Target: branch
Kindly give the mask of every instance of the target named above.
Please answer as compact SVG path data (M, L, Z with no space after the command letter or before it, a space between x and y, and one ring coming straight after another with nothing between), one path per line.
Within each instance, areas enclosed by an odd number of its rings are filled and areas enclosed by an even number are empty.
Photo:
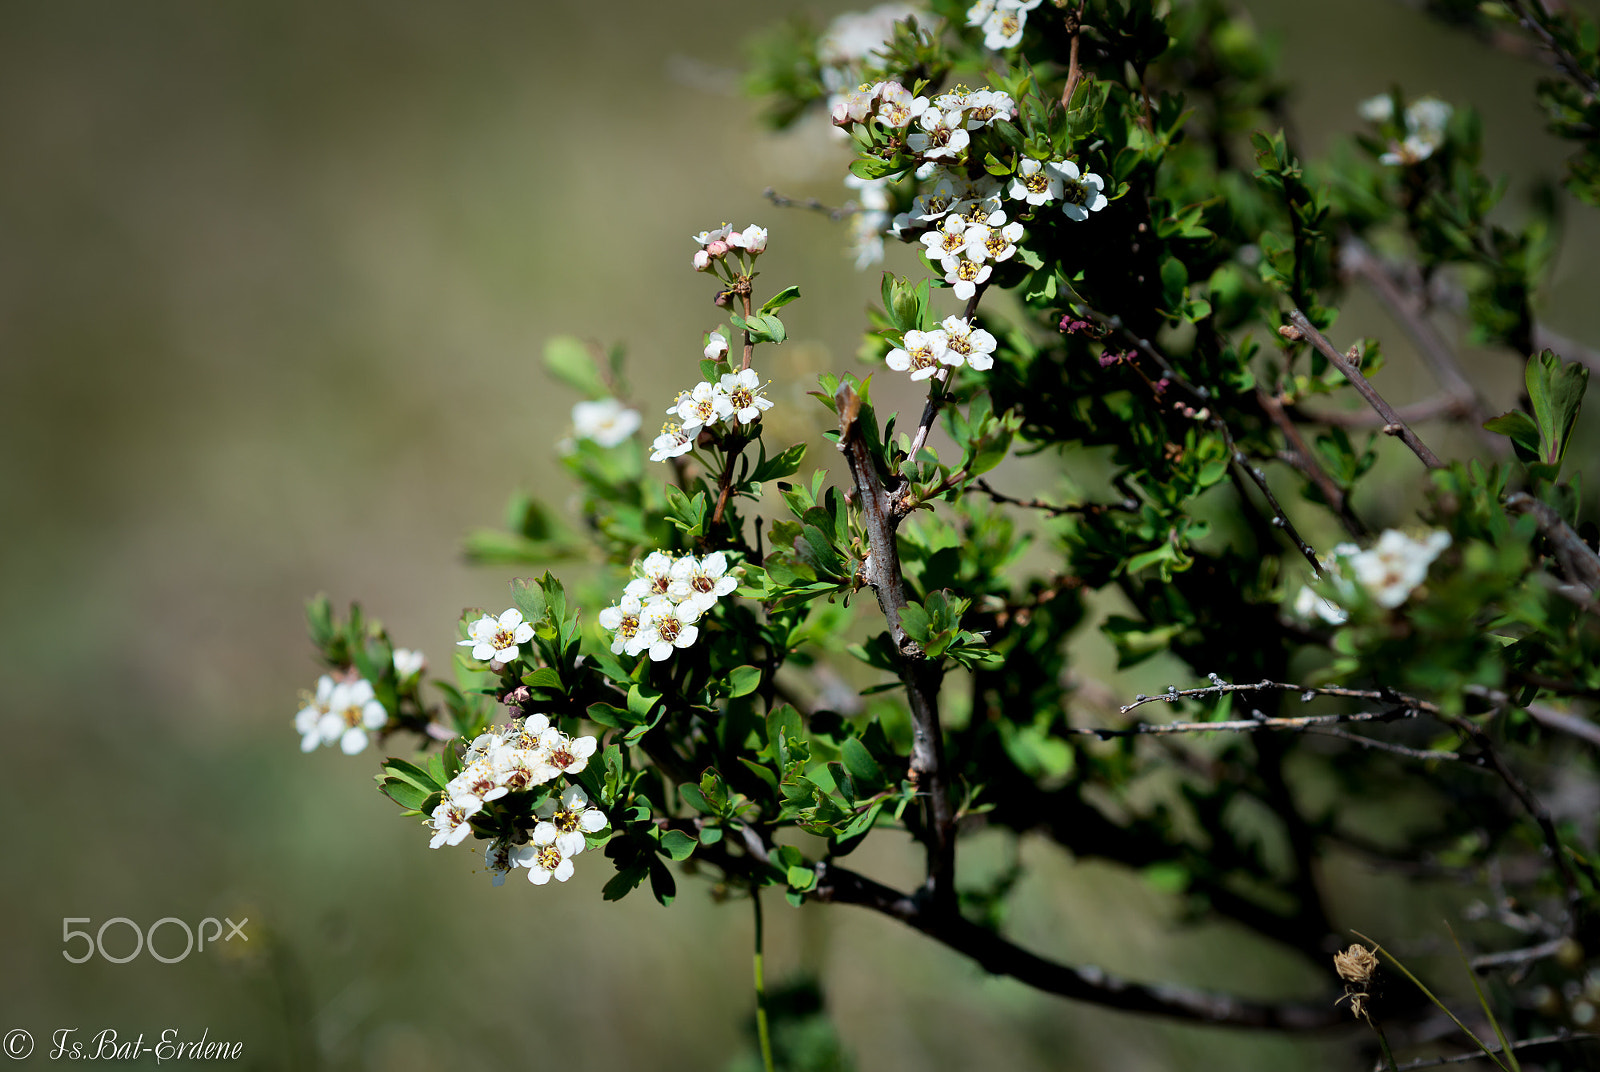
M995 502L1043 511L1052 517L1074 514L1086 514L1097 515L1113 511L1138 512L1140 506L1137 500L1131 497L1116 503L1091 503L1060 505L1051 504L1037 498L1025 500L1005 495L992 488L984 478L978 478L976 485Z
M1487 1059L1489 1055L1499 1054L1506 1051L1498 1046L1491 1046L1486 1051L1479 1051L1449 1057L1419 1060L1396 1066L1394 1072L1405 1072L1445 1065L1463 1063ZM1571 1042L1589 1041L1600 1039L1600 1035L1587 1033L1573 1034L1554 1034L1512 1043L1508 1049L1514 1052L1536 1047Z
M1308 562L1317 578L1322 576L1322 566L1315 552L1299 533L1277 500L1261 470L1252 465L1246 455L1236 447L1227 425L1219 418L1213 418L1212 425L1223 436L1233 464L1247 474L1266 499L1274 514L1271 524L1285 533Z
M908 777L927 797L927 890L939 911L956 914L954 879L955 822L943 754L943 739L938 710L938 693L942 672L938 664L928 659L906 633L900 617L907 603L895 536L897 520L892 496L886 491L859 424L861 397L847 384L840 387L834 398L841 423L838 447L846 456L870 545L866 573L887 622L899 657L901 678L907 690L913 725L912 753Z
M1524 492L1519 492L1505 498L1505 507L1515 514L1530 514L1534 517L1539 530L1551 544L1563 572L1570 581L1587 589L1591 602L1600 591L1600 555L1590 548L1554 508Z
M1268 729L1302 731L1345 723L1384 722L1415 718L1420 712L1406 708L1384 711L1293 717L1266 717L1206 722L1138 723L1126 728L1066 727L1058 731L1081 736L1094 736L1102 740L1134 736L1213 732L1250 732ZM1462 759L1455 753L1428 753L1423 758ZM1372 743L1366 738L1357 738L1364 743Z
M1419 354L1431 370L1459 415L1469 420L1474 432L1495 457L1504 457L1507 452L1508 440L1482 427L1490 417L1472 383L1467 379L1453 350L1428 319L1422 302L1403 292L1366 245L1354 236L1346 238L1341 251L1341 268L1346 272L1360 277L1410 337Z
M1442 394L1399 407L1394 411L1407 423L1419 422L1443 418L1458 418L1464 415L1461 401L1451 396ZM1362 410L1346 412L1332 411L1314 412L1301 408L1297 411L1306 419L1322 424L1354 428L1381 427L1386 422L1379 414Z
M1121 979L1092 966L1074 967L1045 959L954 913L933 912L926 903L859 874L823 862L817 866L818 881L812 897L822 902L859 905L895 918L957 952L970 957L991 974L1007 975L1041 991L1108 1008L1159 1015L1190 1022L1284 1030L1304 1030L1332 1027L1344 1022L1333 1005L1261 1004L1225 995L1166 984L1142 984Z
M1227 693L1268 691L1299 692L1303 701L1316 696L1322 696L1379 701L1401 705L1403 709L1437 715L1440 709L1435 704L1388 689L1368 690L1334 686L1309 686L1265 680L1257 683L1227 683L1212 674L1213 685L1206 687L1184 690L1170 689L1165 693L1153 696L1137 695L1134 703L1119 708L1121 713L1126 713L1150 702L1173 702L1178 700L1221 695Z
M851 202L838 208L831 208L816 198L798 199L789 198L778 193L771 186L763 189L763 196L777 207L794 208L801 208L826 214L833 222L839 222L861 210Z
M1415 434L1395 410L1371 385L1349 357L1337 350L1320 331L1315 328L1297 307L1288 315L1293 327L1280 330L1291 339L1307 338L1346 378L1366 400L1384 419L1383 432L1398 436L1429 469L1443 468L1443 463Z
M1064 111L1070 111L1072 96L1082 76L1079 58L1082 22L1086 0L1080 0L1076 11L1066 16L1065 25L1070 35L1069 60L1068 74L1060 100Z
M1322 495L1327 504L1339 518L1349 534L1358 538L1369 534L1366 525L1351 510L1344 490L1335 483L1317 460L1314 452L1305 441L1298 428L1289 417L1279 397L1259 387L1256 392L1258 403L1284 436L1290 447L1286 460L1310 479Z
M1543 21L1550 16L1541 9L1529 10L1528 5L1521 0L1505 0L1506 5L1517 15L1520 25L1536 38L1550 55L1552 65L1561 72L1575 85L1591 96L1600 94L1600 84L1584 72L1582 65L1556 38Z

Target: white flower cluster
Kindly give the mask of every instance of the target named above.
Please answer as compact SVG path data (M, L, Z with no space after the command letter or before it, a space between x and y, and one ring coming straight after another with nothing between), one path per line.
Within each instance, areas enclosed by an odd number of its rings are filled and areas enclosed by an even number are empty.
M701 247L694 255L691 263L697 271L706 272L721 268L729 254L742 255L750 261L765 251L769 232L764 228L751 224L742 231L735 231L730 224L724 223L719 227L690 237Z
M937 225L920 236L927 258L938 265L958 301L968 301L989 278L995 265L1011 258L1016 252L1016 242L1024 235L1021 222L1008 221L997 194L964 204L957 203L937 217ZM911 216L917 222L925 222L929 210L926 206L920 214L914 206ZM947 198L951 193L942 183L935 193Z
M511 607L496 618L487 614L470 624L468 639L457 642L459 646L472 647L472 658L491 663L495 667L507 665L518 657L521 646L532 639L534 631L532 625L524 621L521 611Z
M1405 136L1401 142L1391 142L1388 150L1379 157L1380 163L1391 165L1411 165L1426 159L1444 144L1446 128L1453 113L1452 105L1437 98L1422 97L1408 105L1403 116ZM1394 102L1388 94L1382 94L1363 101L1358 107L1359 114L1368 121L1377 124L1389 123L1394 117Z
M720 551L698 558L692 555L675 556L658 550L648 555L638 567L640 575L628 583L618 603L599 612L598 623L614 635L610 651L635 656L647 651L654 662L667 659L675 649L689 648L698 637L698 626L694 624L712 608L720 598L733 592L738 586L737 578L730 573L726 556Z
M847 12L835 18L818 41L817 52L823 83L830 93L839 93L846 87L858 83L861 65L870 59L893 35L895 24L911 15L921 14L922 8L915 4L899 2L880 4L864 12Z
M494 800L547 783L562 774L573 775L585 769L598 744L593 736L573 738L554 728L544 714L532 714L508 724L503 731L478 735L463 755L463 769L446 785L443 799L431 814L432 848L460 844L471 832L471 819ZM533 884L546 884L552 877L565 882L572 874L571 858L584 850L583 833L597 831L607 826L604 814L590 807L582 789L571 785L562 794L559 805L547 800L528 844L514 847L496 839L485 854L497 886L512 867L526 867Z
M1323 563L1327 577L1341 595L1341 602L1325 598L1308 587L1302 588L1295 602L1295 613L1302 618L1316 616L1333 625L1343 624L1349 617L1342 603L1354 602L1358 584L1378 606L1390 609L1401 606L1426 579L1431 563L1452 543L1449 533L1435 530L1418 540L1398 530L1384 531L1371 549L1363 550L1353 543L1337 545Z
M668 422L653 442L651 460L662 461L685 454L691 449L703 428L725 422L747 425L756 421L774 404L761 393L765 388L754 369L748 368L722 375L716 384L703 380L690 390L681 392L666 412L678 416L678 423ZM727 342L719 332L713 332L705 351L706 357L713 360L727 352Z
M909 372L912 381L936 377L942 380L948 377L948 369L966 365L977 371L986 371L992 367L997 340L992 334L980 328L975 328L969 320L952 315L941 322L941 328L926 332L912 330L905 333L901 346L891 350L886 356L886 363L890 369Z
M985 35L984 43L987 48L998 51L1015 47L1020 41L1026 24L1028 12L1039 6L1041 0L978 0L969 9L967 15L967 26L980 28Z
M382 728L388 721L388 713L376 698L373 684L364 678L337 682L331 675L321 675L315 694L306 694L294 721L295 730L300 733L302 750L309 753L321 746L337 743L346 755L356 755L368 746L370 732ZM395 652L397 669L401 652ZM410 657L417 653L405 652Z
M961 86L935 98L915 96L898 81L883 81L861 86L839 98L832 108L833 124L845 129L857 124L875 123L887 131L899 132L907 151L923 160L918 178L926 178L940 162L964 162L971 139L971 132L1016 115L1015 103L1009 95L995 90L970 90Z
M590 440L605 448L614 447L622 443L639 428L641 421L640 414L613 397L599 400L579 402L572 407L571 415L575 438Z

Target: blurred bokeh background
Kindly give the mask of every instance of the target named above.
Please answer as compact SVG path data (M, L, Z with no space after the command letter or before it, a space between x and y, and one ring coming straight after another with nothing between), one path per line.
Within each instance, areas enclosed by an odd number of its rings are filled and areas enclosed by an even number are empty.
M463 606L504 606L507 571L465 566L459 543L467 529L495 525L514 487L567 499L553 453L574 399L539 369L542 339L569 333L629 344L637 398L666 402L719 318L686 236L724 220L769 226L768 282L801 284L806 299L785 312L793 341L770 361L793 431L820 446L821 411L803 397L818 370L854 368L855 340L878 276L851 268L843 226L762 200L763 187L840 202L843 155L820 124L768 135L738 89L742 42L776 18L804 10L825 21L848 4L713 0L435 4L412 0L91 3L9 4L0 25L0 683L7 811L0 840L0 1029L159 1032L238 1040L251 1068L722 1068L748 1047L750 918L743 906L716 906L691 878L670 910L641 893L615 906L598 898L609 868L595 858L565 887L491 886L467 851L428 853L425 836L372 789L373 756L301 755L289 721L317 672L302 633L301 602L315 591L362 602L404 644L447 666ZM842 1042L860 1069L1354 1068L1339 1039L1285 1040L1166 1025L1074 1006L996 979L886 920L851 908L791 908L771 899L768 978L820 977ZM1543 134L1530 91L1537 72L1384 0L1249 2L1259 30L1279 41L1304 146L1317 152L1355 128L1354 103L1395 82L1484 112L1490 170L1511 176L1510 215L1524 192L1558 172L1563 149ZM1012 933L1059 958L1267 997L1315 993L1325 982L1224 927L1179 927L1178 907L1137 878L1027 842ZM248 917L248 936L173 964L63 960L63 917L197 920ZM1593 215L1574 212L1543 315L1567 335L1595 337ZM1340 328L1385 335L1395 397L1428 392L1392 325L1358 296ZM1499 403L1515 394L1517 362L1484 354L1473 367ZM904 883L916 859L889 845L863 868ZM970 855L1000 861L1009 849L978 838ZM1043 471L1020 470L1010 488L1032 494ZM114 926L106 941L121 953L133 939Z

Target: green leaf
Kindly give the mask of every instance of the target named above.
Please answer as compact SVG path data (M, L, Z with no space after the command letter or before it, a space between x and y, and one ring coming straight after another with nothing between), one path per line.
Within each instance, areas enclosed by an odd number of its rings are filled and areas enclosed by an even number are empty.
M382 765L382 769L389 775L411 783L430 792L444 789L443 784L435 781L429 773L416 765L399 759L388 759Z
M546 341L543 357L547 368L556 377L590 398L596 399L609 397L609 392L598 372L588 347L578 338L567 336L557 336Z
M743 665L732 668L728 674L729 697L740 697L755 692L760 685L762 676L761 670L754 666Z
M626 729L635 725L639 722L628 712L605 703L595 703L588 706L586 713L588 719L600 725L618 729Z
M513 604L522 615L524 620L531 625L536 626L547 617L548 607L547 600L544 592L535 579L518 578L511 582Z
M801 296L799 287L791 285L778 292L766 301L760 308L759 312L763 314L771 313L796 300Z
M663 833L661 837L661 845L664 851L675 861L681 861L688 858L698 846L698 842L684 831L673 829Z
M930 635L929 618L923 607L919 604L910 601L901 611L901 625L908 636L919 643L926 642Z
M650 873L649 867L642 863L637 863L621 870L610 880L605 885L602 892L604 901L619 901L639 885Z
M425 802L435 791L426 790L401 779L389 778L380 783L379 790L406 809L420 810Z
M552 668L545 667L534 670L524 675L521 683L532 688L541 688L562 691L562 682L559 673Z
M714 815L718 814L717 810L707 799L699 786L689 783L679 785L679 793L687 804L696 810L707 815Z
M1588 380L1589 370L1577 362L1565 363L1549 349L1529 359L1525 376L1527 388L1540 436L1540 457L1545 463L1559 468L1570 441L1571 431L1576 421Z
M1516 455L1525 462L1537 460L1540 456L1540 431L1533 419L1521 411L1514 410L1484 422L1484 429L1511 438Z
M840 748L843 765L857 785L858 791L863 794L870 794L883 786L880 766L859 738L849 737L842 742Z

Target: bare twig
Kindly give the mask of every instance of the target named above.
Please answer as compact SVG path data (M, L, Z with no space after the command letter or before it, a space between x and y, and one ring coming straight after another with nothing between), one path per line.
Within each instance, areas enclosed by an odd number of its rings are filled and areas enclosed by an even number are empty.
M1410 337L1419 354L1430 369L1459 414L1468 420L1477 437L1494 456L1504 457L1508 449L1508 439L1482 428L1489 416L1475 388L1465 375L1454 351L1429 320L1422 302L1402 291L1369 248L1352 235L1346 238L1341 247L1341 268L1363 280Z
M1346 529L1352 536L1361 537L1368 533L1367 527L1350 509L1344 490L1337 485L1324 469L1277 397L1269 391L1257 388L1256 396L1259 404L1284 436L1289 445L1289 463L1306 475L1318 489L1331 510L1338 516Z
M1395 408L1395 412L1407 423L1420 422L1443 418L1457 418L1465 415L1461 401L1451 396L1442 394ZM1365 410L1349 411L1310 411L1299 407L1297 411L1303 418L1322 424L1353 428L1366 428L1381 427L1386 420L1379 414Z
M1448 1057L1419 1060L1396 1066L1396 1072L1414 1072L1421 1069L1488 1059L1492 1055L1506 1052L1497 1046L1490 1046L1487 1052L1479 1051ZM1571 1034L1555 1034L1522 1040L1511 1044L1507 1049L1518 1052L1537 1047L1567 1043L1598 1040L1600 1035L1585 1033Z
M1303 312L1296 308L1290 313L1289 318L1298 337L1308 339L1346 378L1366 400L1385 420L1383 431L1387 434L1398 436L1429 469L1443 468L1443 463L1416 435L1394 409L1371 385L1349 357L1337 350L1322 333L1313 326Z
M1308 562L1316 576L1322 576L1322 567L1316 553L1299 533L1274 495L1263 472L1253 465L1245 454L1236 447L1226 423L1219 418L1213 418L1212 425L1223 436L1233 464L1247 475L1266 499L1273 512L1272 525L1285 533Z
M942 732L939 719L938 692L941 675L938 664L927 659L907 635L900 616L907 603L896 542L894 497L885 489L859 423L861 397L847 384L840 387L834 399L840 419L839 448L846 456L870 545L867 580L874 590L899 656L901 678L906 688L912 715L913 737L909 777L927 796L927 891L940 912L955 914L955 820L944 761Z
M1256 683L1227 683L1214 676L1212 686L1185 690L1172 689L1165 693L1151 696L1138 695L1133 703L1118 709L1124 714L1148 703L1217 696L1227 693L1273 691L1299 693L1304 701L1321 696L1378 701L1396 704L1406 709L1436 715L1440 710L1435 704L1388 689L1369 690L1334 686L1310 686L1266 680Z
M1572 941L1564 935L1533 946L1481 955L1471 958L1470 965L1474 971L1483 972L1497 967L1520 966L1555 955L1560 952Z
M1361 736L1334 728L1311 728L1307 732L1317 735L1333 737L1369 749L1386 752L1404 758L1421 761L1460 761L1465 758L1457 752L1439 750L1417 749L1391 742Z
M1094 736L1104 740L1124 737L1214 732L1252 732L1260 730L1278 730L1301 731L1347 723L1384 722L1411 719L1422 713L1413 709L1399 708L1380 711L1293 717L1266 717L1206 722L1138 723L1124 728L1084 727L1066 727L1058 731L1081 736ZM1453 753L1429 754L1423 758L1463 758Z
M1523 0L1503 0L1517 16L1520 25L1537 39L1551 58L1551 63L1575 85L1592 96L1600 93L1600 83L1586 74L1580 62L1555 37L1543 20L1551 17L1539 7L1532 7Z
M1068 75L1062 92L1061 103L1064 110L1070 110L1072 97L1082 76L1079 58L1081 31L1086 0L1080 0L1076 11L1066 16L1065 25L1070 35Z
M852 203L837 208L829 207L816 198L794 199L777 193L773 187L767 187L763 192L763 196L777 207L799 208L826 214L833 222L839 222L858 212L859 208Z
M1059 505L1049 503L1036 498L1024 500L1006 495L997 491L982 478L976 481L977 486L995 502L1042 511L1053 517L1071 514L1100 514L1114 511L1137 512L1141 507L1135 498L1128 498L1116 503L1090 503Z

